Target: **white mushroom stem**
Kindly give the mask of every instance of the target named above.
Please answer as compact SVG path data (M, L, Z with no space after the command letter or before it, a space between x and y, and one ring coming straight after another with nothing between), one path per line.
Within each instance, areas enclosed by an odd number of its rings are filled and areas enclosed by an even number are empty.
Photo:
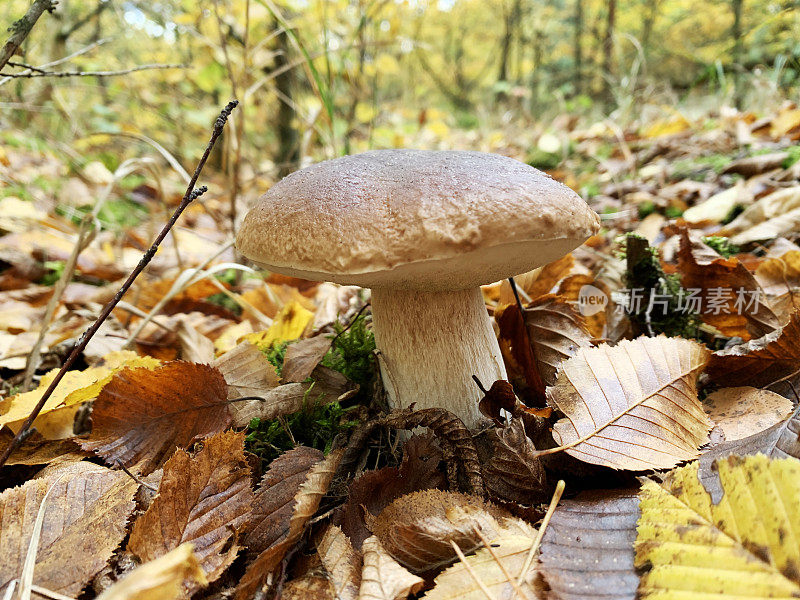
M482 395L471 376L476 375L487 389L497 379L507 379L501 352L479 287L456 291L426 292L390 289L373 289L371 302L376 343L381 355L381 370L384 384L392 407L406 407L415 402L417 408L445 408L461 418L468 427L474 427L485 419L478 410L478 403Z

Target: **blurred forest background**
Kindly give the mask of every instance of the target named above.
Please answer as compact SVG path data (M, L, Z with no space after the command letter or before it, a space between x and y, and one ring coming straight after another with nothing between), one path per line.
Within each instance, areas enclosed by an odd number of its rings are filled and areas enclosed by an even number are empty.
M229 98L242 102L213 166L228 179L220 186L235 199L262 190L270 181L308 162L373 148L406 147L474 149L504 153L553 170L574 148L565 132L599 123L617 137L657 123L656 134L673 133L692 125L710 128L726 106L752 111L755 116L776 112L785 100L796 96L800 73L800 1L788 0L431 0L179 0L157 2L125 0L61 0L53 14L43 14L4 73L15 76L0 77L0 143L54 152L75 172L97 160L112 172L126 159L156 149L168 161L189 167L203 149L209 123ZM28 10L28 0L3 0L0 21L10 25ZM27 66L53 71L118 72L123 74L41 77ZM0 196L26 196L30 188L5 179L0 185Z

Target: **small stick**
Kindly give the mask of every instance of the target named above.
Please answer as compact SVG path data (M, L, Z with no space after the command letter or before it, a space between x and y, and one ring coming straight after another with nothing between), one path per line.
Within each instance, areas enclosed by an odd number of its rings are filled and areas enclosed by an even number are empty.
M35 0L31 5L25 15L17 21L9 28L12 34L0 51L0 69L3 68L17 51L36 23L43 12L47 11L51 13L55 10L57 3L51 0Z
M564 480L559 480L547 511L533 544L530 549L529 553L522 570L517 579L518 583L522 583L532 564L536 552L541 544L545 531L565 489L565 484Z
M239 102L235 100L228 103L215 121L211 137L190 181L182 201L132 272L112 299L107 303L94 323L84 333L75 345L59 371L25 421L19 431L0 457L0 468L4 465L11 454L19 445L24 436L60 382L93 337L138 276L149 263L157 251L160 244L169 232L184 210L195 200L208 190L204 185L195 190L194 187L215 143L222 133L229 115Z
M51 77L55 78L74 77L108 77L125 75L140 71L162 69L183 69L188 68L184 65L176 64L147 64L126 69L113 71L46 71L39 69L26 65L25 66L28 71L17 73L0 72L0 77L14 78L32 78Z
M121 460L116 460L117 464L125 474L132 478L135 482L141 485L149 490L153 492L158 492L158 488L155 487L147 483L135 474L130 471L124 464Z

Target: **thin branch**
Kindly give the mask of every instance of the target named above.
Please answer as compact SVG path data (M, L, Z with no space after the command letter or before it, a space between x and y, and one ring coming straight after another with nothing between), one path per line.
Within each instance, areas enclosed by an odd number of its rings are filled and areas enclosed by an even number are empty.
M34 0L26 14L9 28L13 33L0 51L0 69L2 69L16 52L42 14L45 11L52 13L55 9L57 2L53 0Z
M124 75L139 71L161 69L184 69L188 66L177 64L148 64L121 70L111 71L45 71L25 65L25 67L28 71L20 73L14 73L0 72L0 77L17 78L29 78L52 77L56 78L71 77L107 77Z
M37 70L42 70L68 62L74 58L88 53L100 46L110 41L110 38L103 38L84 47L68 55L45 64L40 65L34 69ZM1 86L14 78L6 77L4 79L0 79L0 86Z
M4 465L11 454L18 446L45 404L65 375L86 347L89 341L93 337L138 276L150 262L164 239L185 209L195 200L208 190L205 186L195 189L196 182L217 140L221 135L228 118L239 102L235 100L228 103L215 121L211 137L190 181L182 201L135 268L112 299L107 303L94 323L80 338L72 350L59 371L25 421L19 431L0 457L0 468Z

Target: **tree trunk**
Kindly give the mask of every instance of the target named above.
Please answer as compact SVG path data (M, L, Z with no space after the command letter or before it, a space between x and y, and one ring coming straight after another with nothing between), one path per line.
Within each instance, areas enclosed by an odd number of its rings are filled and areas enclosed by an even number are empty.
M278 140L278 149L275 162L278 168L278 175L282 177L296 170L298 166L299 154L299 137L297 129L294 123L296 116L292 100L296 87L296 77L294 68L285 68L289 63L289 39L286 30L282 30L276 38L278 49L275 61L275 70L283 70L275 78L275 84L278 94L279 110L278 108L276 128Z
M583 90L582 74L583 66L583 55L582 36L584 23L583 10L583 0L575 0L573 40L574 56L574 69L573 80L574 90L576 95L580 94Z
M732 60L732 73L734 88L734 102L737 108L742 109L744 92L741 79L742 71L743 42L742 35L742 17L744 0L732 0L731 5L734 20L732 25L731 34L734 42Z
M607 16L605 32L603 43L603 57L602 72L604 84L603 88L604 92L603 96L608 110L612 107L613 99L612 84L614 67L613 60L613 39L615 26L616 8L616 0L608 0L607 7Z

